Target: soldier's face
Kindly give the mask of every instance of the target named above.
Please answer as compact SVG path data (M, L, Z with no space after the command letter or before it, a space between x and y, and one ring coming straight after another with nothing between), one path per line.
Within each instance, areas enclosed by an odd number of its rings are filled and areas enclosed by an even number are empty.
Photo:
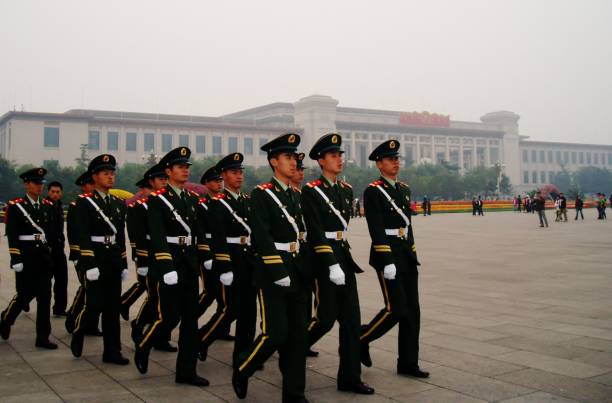
M92 175L92 177L96 186L106 189L109 189L113 187L115 179L115 171L108 169L104 169Z
M85 183L87 184L83 184L81 187L83 193L91 193L95 188L95 187L93 183Z
M376 165L383 175L389 177L396 177L399 171L400 167L399 157L386 157L376 162Z
M222 176L225 186L231 189L240 189L244 180L244 176L243 169L229 169L222 172Z
M291 180L292 180L293 183L297 185L301 184L304 180L304 169L297 169L296 167L295 173Z
M207 181L205 185L210 193L216 194L220 192L222 192L221 191L223 187L223 182L222 178L217 180L213 180Z
M43 184L41 183L37 183L29 181L30 182L25 182L25 186L26 192L37 197L38 197L42 194Z
M324 156L318 159L318 162L323 171L329 172L336 175L342 172L344 161L342 152L336 151L334 152L328 152L324 154Z
M56 186L52 186L48 191L48 195L51 200L55 202L61 199L63 195L63 193L62 189Z
M291 179L295 175L297 162L294 153L282 153L270 159L270 163L274 169L276 173L280 174L280 176L284 178Z
M170 182L179 183L183 184L187 182L189 178L190 172L190 165L186 164L176 164L171 167L166 169L166 173L168 176Z
M156 177L152 179L149 179L149 184L152 186L153 190L157 190L161 189L167 185L168 179L169 178L163 177Z

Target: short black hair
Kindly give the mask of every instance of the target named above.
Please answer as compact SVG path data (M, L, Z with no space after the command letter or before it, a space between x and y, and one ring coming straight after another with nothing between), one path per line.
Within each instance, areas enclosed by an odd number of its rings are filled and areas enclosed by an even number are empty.
M49 190L52 187L59 187L62 191L63 189L63 188L62 184L58 181L53 181L49 183L47 187Z

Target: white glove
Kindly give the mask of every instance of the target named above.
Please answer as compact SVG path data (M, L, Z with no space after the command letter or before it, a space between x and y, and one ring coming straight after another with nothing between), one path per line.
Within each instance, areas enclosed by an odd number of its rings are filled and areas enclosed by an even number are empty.
M393 264L388 264L390 265L386 265L384 268L383 274L385 279L390 280L394 280L396 277L396 266Z
M127 278L128 274L128 270L127 269L123 269L121 273L121 280L123 281Z
M90 281L95 281L99 279L100 273L99 269L96 267L86 271L86 279Z
M178 283L178 274L176 271L172 271L163 275L163 280L166 285L174 285Z
M291 283L289 275L285 277L280 279L274 282L276 284L282 287L289 287Z
M336 285L345 285L345 275L341 268L339 264L335 264L329 267L329 277L330 281L334 283Z
M204 262L204 268L207 270L211 270L212 268L212 266L213 260L211 259L208 260Z
M11 266L11 268L16 272L21 272L23 269L23 263L18 263Z
M220 281L223 285L227 286L231 286L233 282L233 272L227 272L220 275Z
M142 276L146 276L148 273L148 267L138 267L137 270L136 269L138 275Z

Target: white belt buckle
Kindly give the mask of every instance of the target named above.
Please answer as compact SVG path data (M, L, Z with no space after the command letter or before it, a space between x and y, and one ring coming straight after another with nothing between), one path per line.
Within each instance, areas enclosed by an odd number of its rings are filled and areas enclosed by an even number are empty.
M246 245L248 242L248 237L246 236L240 236L239 239L240 241L240 245Z
M297 251L297 242L290 242L289 245L289 252L294 253Z
M342 240L343 238L343 231L337 231L336 234L336 240Z
M104 235L104 244L109 245L107 244L111 244L112 240L112 236L110 235Z
M405 227L404 229L403 227L398 229L398 237L403 238L404 238L406 234Z
M178 245L186 245L186 236L179 236L177 237L178 239Z
M41 241L42 238L41 237L42 234L34 234L34 241Z
M305 232L299 232L298 240L300 241L304 241L305 239Z

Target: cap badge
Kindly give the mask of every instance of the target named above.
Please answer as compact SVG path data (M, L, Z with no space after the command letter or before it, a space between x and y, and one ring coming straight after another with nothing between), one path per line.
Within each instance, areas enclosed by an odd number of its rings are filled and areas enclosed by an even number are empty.
M293 134L288 137L288 142L289 144L293 144L294 143L296 138Z
M389 145L389 147L390 149L394 149L396 146L395 141L391 141Z
M240 154L236 153L235 153L233 157L234 162L235 161L239 161L240 159Z
M108 163L110 159L109 155L104 155L102 160L104 161L102 162Z
M337 135L333 135L331 139L331 141L333 144L337 144L338 140L338 139Z
M180 154L182 156L186 156L187 152L187 149L183 147L182 149L181 147Z

